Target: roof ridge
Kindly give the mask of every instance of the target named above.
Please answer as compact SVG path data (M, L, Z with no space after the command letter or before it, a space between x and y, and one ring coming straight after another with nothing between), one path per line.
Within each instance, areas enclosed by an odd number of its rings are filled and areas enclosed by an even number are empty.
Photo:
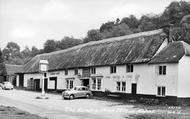
M84 47L85 46L94 45L102 43L107 43L116 41L120 41L125 39L129 39L136 38L142 36L146 36L158 34L163 32L163 31L162 29L158 29L156 30L148 31L136 33L122 36L109 38L97 41L92 41L84 44L80 44L76 46L69 48L61 50L48 53L45 53L37 55L38 56L48 55L57 54L71 50L72 50Z

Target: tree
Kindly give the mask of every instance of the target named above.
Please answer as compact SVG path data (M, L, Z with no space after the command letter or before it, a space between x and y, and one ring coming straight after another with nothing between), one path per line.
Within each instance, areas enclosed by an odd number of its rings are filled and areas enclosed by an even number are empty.
M57 41L57 49L55 50L60 50L68 48L81 44L83 42L79 39L76 39L72 37L66 36L60 41Z
M3 50L3 58L5 62L5 63L14 64L22 64L23 63L21 59L22 59L22 56L20 52L20 46L17 44L13 42L9 42L5 48Z
M33 57L37 55L38 54L40 54L40 50L38 49L34 46L31 48L31 54L30 52L31 57Z
M52 52L56 50L56 44L57 46L56 41L52 40L47 40L44 44L44 52L47 53Z
M124 17L121 21L121 23L124 23L128 25L130 27L128 28L134 29L138 28L139 22L139 20L133 15L128 16L130 17Z
M104 32L102 31L107 30L109 33L110 29L111 31L112 29L115 24L113 21L108 21L110 22L104 23L100 26L100 32Z
M190 2L182 1L176 2L178 1L173 1L175 2L171 2L170 4L165 10L162 16L161 16L163 20L163 22L167 23L168 24L173 24L176 28L176 26L180 26L180 22L183 16L190 14Z
M141 31L148 31L156 29L156 25L150 20L152 20L150 16L149 18L149 15L143 15L140 20L140 23L138 27Z
M24 50L21 52L22 56L22 58L25 58L30 57L31 53L30 49L26 46Z
M86 42L93 41L97 41L102 39L102 37L101 33L97 30L91 29L93 30L89 30L87 33L87 37L89 41Z
M132 32L128 26L127 24L123 23L120 24L115 26L114 25L111 35L112 33L112 37L114 37L126 35L133 33Z
M0 63L4 62L3 57L3 55L1 49L0 50Z
M181 21L181 31L184 42L185 41L189 43L190 43L190 14L185 16L184 16Z

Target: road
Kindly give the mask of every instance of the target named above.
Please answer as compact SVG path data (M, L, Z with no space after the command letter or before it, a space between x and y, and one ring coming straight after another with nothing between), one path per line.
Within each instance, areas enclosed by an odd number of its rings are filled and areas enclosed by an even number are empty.
M114 102L97 100L93 99L84 99L66 100L62 100L62 99L61 95L49 94L46 95L50 98L48 99L36 99L37 96L40 96L40 93L27 91L17 90L0 90L0 105L13 106L14 106L22 110L27 111L33 114L36 114L43 117L47 117L49 119L101 119L121 119L126 118L128 114L125 113L128 112L133 109L134 113L135 112L140 109L138 109L134 110L132 105L121 105L118 103Z

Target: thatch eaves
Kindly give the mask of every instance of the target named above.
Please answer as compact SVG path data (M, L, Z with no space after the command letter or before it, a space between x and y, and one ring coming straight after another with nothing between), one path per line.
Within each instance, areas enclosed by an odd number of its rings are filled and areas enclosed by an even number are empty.
M22 70L22 65L15 65L9 64L5 64L6 74L7 75L13 75L17 72L23 71Z
M38 55L31 59L28 63L24 65L22 74L23 73L31 73L38 72L39 70L39 60L44 59L48 60L49 64L49 71L71 68L89 67L94 66L100 66L121 64L136 63L145 63L149 62L161 45L165 38L163 36L163 32L160 28L159 30L149 31L150 32L145 32L129 35L119 37L111 38L99 41L93 42L88 43L76 46L75 47L64 50L43 54Z

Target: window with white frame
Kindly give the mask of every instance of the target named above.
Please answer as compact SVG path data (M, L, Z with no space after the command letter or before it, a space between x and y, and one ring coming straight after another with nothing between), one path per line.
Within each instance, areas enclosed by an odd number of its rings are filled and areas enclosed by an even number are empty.
M165 96L166 89L165 86L158 86L157 89L157 95L160 96Z
M120 87L120 82L115 82L117 83L116 90L119 91L120 91L121 85Z
M133 72L133 68L134 70L133 65L129 64L131 65L126 65L126 71L127 73L132 72Z
M91 69L91 74L96 74L96 69L97 68L93 67Z
M68 89L72 89L73 87L73 81L74 83L73 79L67 79L66 82L66 88Z
M116 73L116 66L110 66L110 73Z
M166 75L166 66L158 66L158 74L161 75Z
M122 92L126 91L126 82L122 81L117 81L116 84L116 89L118 92Z
M102 84L102 78L100 77L93 77L92 80L92 89L95 90L101 90Z

